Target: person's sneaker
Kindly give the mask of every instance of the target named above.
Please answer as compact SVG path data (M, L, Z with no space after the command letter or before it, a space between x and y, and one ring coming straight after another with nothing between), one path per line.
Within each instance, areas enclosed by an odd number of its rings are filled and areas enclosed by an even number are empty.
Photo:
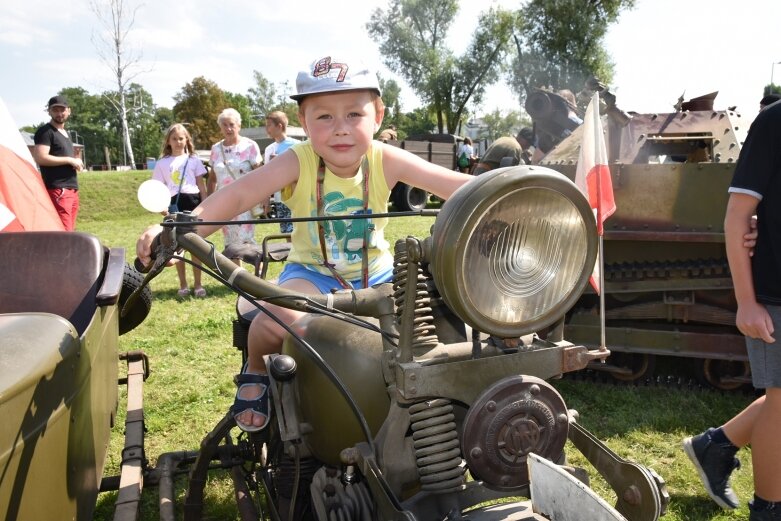
M738 449L730 444L726 446L715 443L711 440L712 433L715 429L711 429L699 435L683 439L683 447L686 454L694 465L710 497L721 507L727 509L736 509L740 503L729 482L732 471L740 467L740 462L735 456Z
M781 521L781 510L775 508L770 510L766 510L758 511L752 509L753 505L750 501L749 506L750 514L749 521Z

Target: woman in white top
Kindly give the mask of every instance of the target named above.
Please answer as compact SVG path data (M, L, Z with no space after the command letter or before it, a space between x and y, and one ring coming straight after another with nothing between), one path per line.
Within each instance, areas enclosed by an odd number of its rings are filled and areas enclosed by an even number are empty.
M234 108L227 108L220 113L217 120L224 137L221 141L211 147L210 162L215 179L213 187L217 190L232 183L261 164L262 160L260 151L256 142L250 139L239 135L241 127L241 116ZM254 224L243 224L226 226L222 228L226 248L231 245L240 245L244 243L256 244ZM235 217L234 220L249 220L253 218L249 210Z

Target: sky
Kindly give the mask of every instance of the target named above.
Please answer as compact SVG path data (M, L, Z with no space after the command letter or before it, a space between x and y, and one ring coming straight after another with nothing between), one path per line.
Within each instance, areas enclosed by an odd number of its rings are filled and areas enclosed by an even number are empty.
M253 86L253 70L259 70L271 83L294 82L296 73L316 58L327 54L357 56L376 66L383 77L395 79L402 85L402 109L409 112L420 104L405 82L382 65L378 47L368 36L365 25L374 9L387 6L387 0L296 0L233 0L219 3L212 0L146 0L125 0L125 4L139 6L128 42L138 57L134 80L151 93L157 106L173 107L173 97L197 76L204 76L229 92L244 93ZM777 27L781 12L779 0L744 0L737 2L702 0L637 0L634 9L623 12L606 37L605 46L616 68L611 90L618 96L618 105L626 111L666 112L684 92L686 99L719 90L715 109L734 106L750 120L755 116L764 86L772 79L781 84L781 45ZM15 2L4 0L0 12L0 94L18 128L48 121L44 106L49 97L66 87L81 87L93 94L117 89L112 71L100 61L94 40L102 30L87 0L27 0ZM495 5L513 9L524 3L519 0L482 0L462 3L459 14L448 35L449 46L459 55L466 48L479 10ZM501 82L490 88L480 111L520 109L514 95Z

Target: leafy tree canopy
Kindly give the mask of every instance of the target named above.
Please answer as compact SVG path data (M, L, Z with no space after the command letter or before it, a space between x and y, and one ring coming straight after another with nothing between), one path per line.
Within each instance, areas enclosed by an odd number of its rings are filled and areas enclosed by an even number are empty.
M222 139L222 134L216 122L217 117L222 110L229 106L224 92L212 81L201 76L193 79L191 83L186 84L174 98L175 103L173 110L175 120L184 124L192 136L197 149L208 149L215 143Z
M531 127L531 122L527 119L522 118L519 111L502 111L495 109L496 110L482 116L482 121L485 126L479 137L486 139L491 142L500 137L505 136L515 136L522 127L527 126Z
M227 104L226 108L228 107L233 108L238 111L241 116L242 122L242 127L256 127L262 124L262 119L252 108L252 103L250 97L246 95L228 92L224 92Z
M531 0L523 9L523 29L516 34L517 53L510 73L510 84L523 104L528 89L542 87L554 90L567 89L577 92L581 90L586 80L595 75L603 84L609 84L613 77L613 65L603 45L603 40L610 25L616 21L621 11L634 7L635 0Z
M248 95L253 113L256 117L258 122L258 126L265 125L265 116L271 112L276 111L283 111L288 117L288 124L294 126L300 126L298 115L298 105L289 98L290 88L288 82L282 82L276 86L257 71L253 71L255 86L248 90Z
M466 107L468 102L480 103L487 87L498 79L513 30L518 24L517 14L498 9L491 9L478 15L478 23L469 45L463 55L457 57L445 44L445 38L458 10L458 0L392 0L386 10L379 8L374 11L367 26L370 36L379 44L385 65L405 80L416 93L434 112L439 133L446 128L455 133L467 115Z

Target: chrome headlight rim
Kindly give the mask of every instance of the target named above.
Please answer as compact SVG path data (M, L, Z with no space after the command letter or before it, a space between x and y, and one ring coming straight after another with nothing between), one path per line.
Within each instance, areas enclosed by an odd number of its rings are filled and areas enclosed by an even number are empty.
M542 330L559 320L574 304L581 294L591 274L597 256L597 240L594 214L587 201L575 184L562 174L548 168L525 165L498 169L479 176L456 191L443 206L433 228L430 269L440 293L450 309L472 327L483 332L505 338L517 337ZM529 193L536 191L550 191L571 205L571 209L583 222L583 243L578 245L583 252L583 263L572 271L572 286L570 291L531 319L520 322L506 322L489 317L470 300L464 256L472 235L480 225L481 221L497 203L508 197L515 197L522 201Z

